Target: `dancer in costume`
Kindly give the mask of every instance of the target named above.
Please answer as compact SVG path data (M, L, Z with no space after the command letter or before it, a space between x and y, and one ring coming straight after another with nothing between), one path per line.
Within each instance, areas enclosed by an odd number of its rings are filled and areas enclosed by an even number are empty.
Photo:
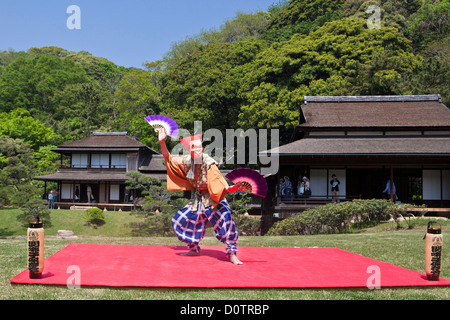
M176 213L172 221L174 229L179 239L188 245L189 251L183 255L189 256L200 255L200 248L199 243L204 237L208 220L215 231L217 239L226 245L226 256L230 258L231 262L238 265L243 263L236 258L238 233L231 215L231 211L225 197L228 192L237 192L241 187L241 183L229 187L218 168L216 161L202 151L201 135L189 137L180 140L190 154L185 156L172 156L169 152L165 143L166 133L165 128L159 128L154 130L158 133L158 137L167 168L167 190L172 191L193 191L191 200L188 205Z

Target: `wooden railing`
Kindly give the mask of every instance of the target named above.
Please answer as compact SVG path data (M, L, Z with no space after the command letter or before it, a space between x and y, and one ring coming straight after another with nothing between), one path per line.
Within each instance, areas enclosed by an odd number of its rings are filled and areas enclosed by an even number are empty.
M126 166L114 166L116 165L111 166L93 165L95 166L85 165L87 166L69 165L58 165L58 169L61 171L68 170L75 170L79 171L86 170L109 170L126 171Z
M342 195L334 197L330 195L318 195L306 196L293 195L289 196L279 196L277 199L277 206L284 205L325 205L329 203L336 202L351 201L355 199L361 199L361 195L355 196Z
M71 201L73 202L54 202L54 209L75 209L85 210L94 207L99 208L103 210L105 209L109 211L113 210L114 211L129 211L141 206L141 204L125 203L80 203Z

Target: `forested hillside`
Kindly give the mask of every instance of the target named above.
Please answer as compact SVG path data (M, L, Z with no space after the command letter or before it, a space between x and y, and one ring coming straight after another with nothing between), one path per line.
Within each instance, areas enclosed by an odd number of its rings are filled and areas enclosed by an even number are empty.
M450 0L368 0L293 0L277 2L265 12L240 13L216 29L208 30L175 43L161 61L145 61L142 69L126 68L85 51L73 52L57 47L30 48L27 52L0 51L0 164L1 174L0 201L10 202L8 194L28 183L31 176L55 171L55 156L50 150L54 146L91 135L91 131L126 131L151 147L158 149L156 136L142 118L151 114L164 114L176 120L179 126L192 131L194 120L203 120L203 129L250 128L280 128L283 144L299 120L299 109L305 95L360 95L441 94L444 103L450 107L450 94L448 82L450 72L449 49ZM371 4L380 7L381 28L368 28L368 20L374 13L366 10ZM19 165L25 168L15 170Z

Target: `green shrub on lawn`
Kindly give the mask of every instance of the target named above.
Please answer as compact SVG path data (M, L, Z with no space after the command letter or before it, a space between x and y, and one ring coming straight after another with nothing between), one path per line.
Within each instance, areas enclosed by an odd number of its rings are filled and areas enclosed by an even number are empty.
M88 224L95 228L99 227L105 223L105 217L104 213L101 209L97 208L92 208L85 210L85 214L83 216L84 219L86 219Z
M29 226L29 222L37 221L37 216L39 216L41 221L44 223L44 227L48 228L52 226L50 215L50 211L44 200L36 198L32 198L29 200L20 207L22 213L16 216L17 220L21 223L22 227L26 228Z
M418 207L410 204L393 204L387 200L375 199L369 200L355 200L347 202L334 203L306 210L303 212L294 216L275 223L269 230L267 235L301 235L342 233L349 232L353 229L360 229L373 226L381 222L394 218L397 222L397 218L406 216L407 208Z
M233 219L235 223L235 226L238 231L240 235L247 236L256 236L261 234L261 220L258 218L256 218L242 214L240 214L233 212L232 215Z

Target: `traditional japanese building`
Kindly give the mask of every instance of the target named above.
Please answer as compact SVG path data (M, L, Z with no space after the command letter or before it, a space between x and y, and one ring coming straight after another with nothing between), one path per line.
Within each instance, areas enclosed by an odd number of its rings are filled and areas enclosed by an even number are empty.
M280 164L278 175L269 177L271 184L279 186L280 179L287 176L293 184L293 195L282 197L276 189L272 191L272 200L266 200L263 207L266 215L274 213L281 217L303 210L308 207L327 203L332 200L330 180L334 173L340 182L339 189L339 200L343 201L358 198L390 198L389 192L384 192L388 180L393 179L396 191L395 200L404 203L424 204L431 208L450 208L450 110L442 103L439 95L421 95L419 96L337 96L331 97L305 96L301 109L300 122L293 132L291 142L270 152L278 152ZM297 184L305 176L310 180L311 196L300 196L297 191Z
M131 207L136 194L132 191L127 191L125 182L130 178L126 176L126 172L135 171L164 180L166 180L166 169L162 156L136 139L128 136L126 132L113 132L107 133L95 132L92 136L60 146L53 150L61 155L61 161L57 173L37 177L33 179L49 182L57 182L58 198L55 206L62 207L69 207L75 205L81 205L94 204L103 209L126 209Z

